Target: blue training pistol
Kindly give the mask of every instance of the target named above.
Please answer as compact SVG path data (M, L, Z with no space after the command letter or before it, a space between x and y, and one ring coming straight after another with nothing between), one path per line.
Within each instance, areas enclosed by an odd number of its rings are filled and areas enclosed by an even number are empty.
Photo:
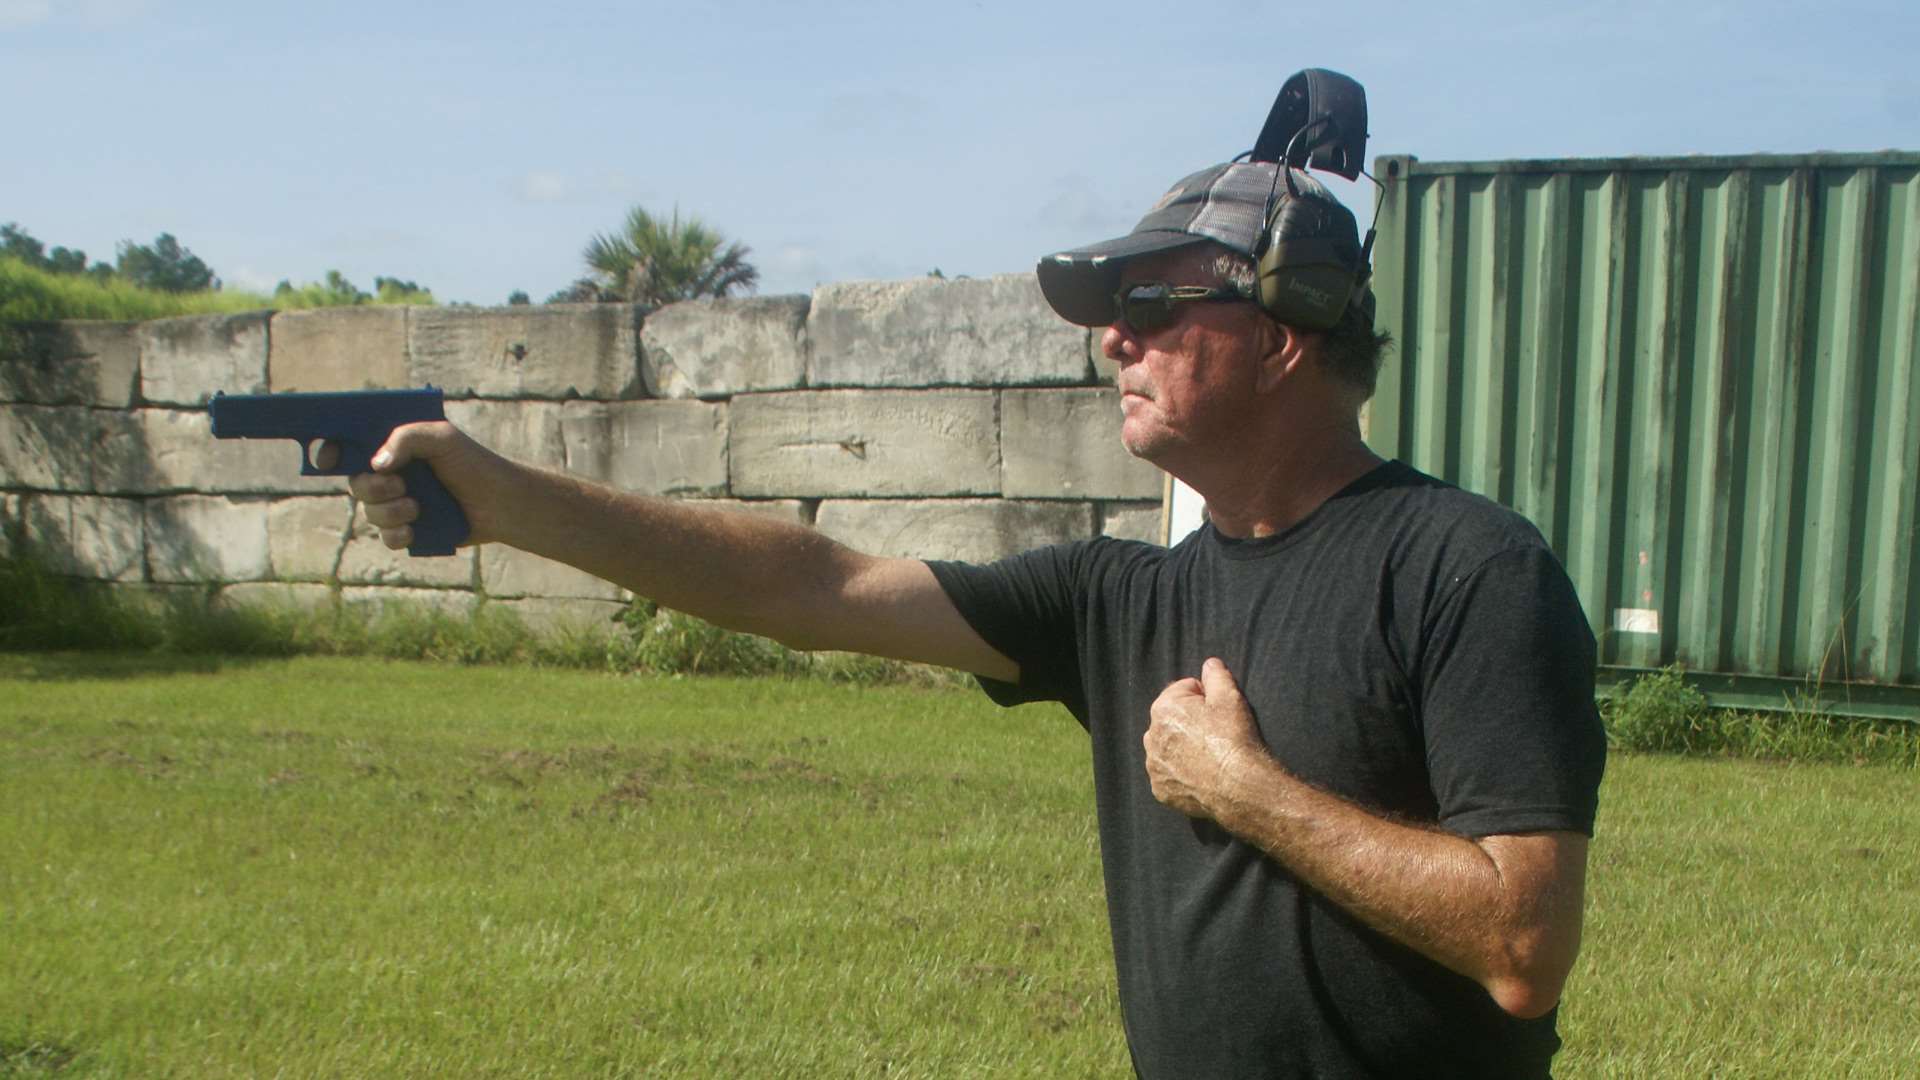
M209 404L212 432L216 438L290 438L302 444L301 475L350 476L372 471L371 458L395 428L416 421L445 420L442 391L431 386L419 389L249 395L216 394ZM408 494L418 502L420 511L408 550L414 556L451 556L471 531L463 511L425 461L411 461L400 471ZM313 462L313 446L316 441L336 442L340 454L332 469L321 469Z

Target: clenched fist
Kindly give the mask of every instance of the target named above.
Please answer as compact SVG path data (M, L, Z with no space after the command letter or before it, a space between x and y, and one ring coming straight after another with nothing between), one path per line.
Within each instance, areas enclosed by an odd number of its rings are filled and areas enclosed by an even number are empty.
M502 513L496 505L504 487L500 478L508 463L448 423L441 421L409 424L395 429L372 459L375 471L350 478L349 491L360 501L365 519L380 530L383 543L391 549L405 548L412 542L412 523L419 514L419 504L408 494L399 472L411 460L425 460L468 518L470 530L468 545L500 540ZM317 456L317 463L327 468L334 447L326 445Z
M1268 757L1252 714L1231 673L1220 659L1210 657L1203 666L1200 678L1181 678L1164 689L1150 708L1150 725L1145 735L1146 766L1155 798L1165 805L1193 817L1218 818L1217 802L1227 794L1236 769Z

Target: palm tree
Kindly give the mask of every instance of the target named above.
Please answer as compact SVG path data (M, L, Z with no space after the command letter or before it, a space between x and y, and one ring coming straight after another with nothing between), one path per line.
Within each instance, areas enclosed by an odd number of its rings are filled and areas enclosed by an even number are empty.
M631 302L653 306L702 297L724 297L737 290L751 293L758 280L758 270L745 260L750 248L726 238L691 215L683 219L676 208L670 220L661 221L637 205L630 210L623 229L617 234L596 234L582 252L590 274L570 288L576 298Z

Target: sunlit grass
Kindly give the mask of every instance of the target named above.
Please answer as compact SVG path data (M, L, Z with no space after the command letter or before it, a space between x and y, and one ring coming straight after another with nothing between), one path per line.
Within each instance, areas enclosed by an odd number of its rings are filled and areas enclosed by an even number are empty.
M1000 713L970 694L893 688L853 691L816 682L640 681L554 673L340 661L183 664L181 673L155 673L158 660L43 655L7 658L0 726L0 956L0 1045L73 1056L63 1075L600 1075L646 1071L677 1075L1110 1074L1122 1066L1080 733L1062 714Z
M1587 933L1573 992L1561 1014L1566 1046L1556 1076L1907 1077L1920 1059L1920 857L1920 809L1910 772L1902 769L1617 755L1610 765L1590 870Z
M342 659L258 660L149 653L0 653L0 1075L121 1076L388 1075L1127 1076L1101 895L1084 735L1056 708L998 711L973 692L780 680L622 678L601 674ZM1920 810L1905 769L1614 755L1593 852L1586 947L1563 1010L1558 1076L1900 1076L1920 1057Z

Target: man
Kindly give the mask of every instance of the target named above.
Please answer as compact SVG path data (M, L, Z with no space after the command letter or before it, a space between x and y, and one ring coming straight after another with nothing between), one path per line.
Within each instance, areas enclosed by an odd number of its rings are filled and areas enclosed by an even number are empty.
M1360 438L1357 412L1371 392L1384 339L1373 334L1368 297L1339 298L1332 328L1306 331L1269 315L1255 274L1282 179L1271 164L1209 168L1178 184L1129 237L1043 260L1041 282L1054 309L1077 323L1106 323L1101 348L1117 364L1125 448L1184 480L1206 498L1211 522L1174 549L1102 539L1038 550L985 567L863 556L807 530L637 497L504 461L442 423L400 428L353 489L390 546L405 546L415 508L392 473L410 459L426 459L467 512L476 542L503 542L571 564L680 609L799 648L855 650L951 666L974 673L998 702L1061 700L1091 733L1106 887L1128 1043L1141 1076L1544 1076L1558 1043L1553 1014L1579 945L1585 858L1605 751L1592 700L1593 640L1566 576L1537 532L1516 514L1374 455ZM1311 180L1297 173L1285 185L1340 249L1358 253L1351 216Z

